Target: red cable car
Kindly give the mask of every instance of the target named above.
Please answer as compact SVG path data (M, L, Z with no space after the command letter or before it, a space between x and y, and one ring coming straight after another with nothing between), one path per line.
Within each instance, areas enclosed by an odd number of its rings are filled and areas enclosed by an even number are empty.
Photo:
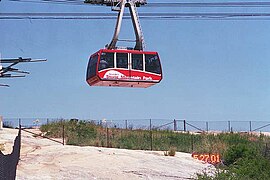
M162 78L162 73L160 61L159 57L157 52L153 52L132 50L115 50L101 49L90 57L90 58L87 70L87 81L90 86L108 86L131 87L140 87L145 88L153 85L160 82Z
M132 0L127 2L127 0L122 0L114 7L112 9L119 12L116 26L113 38L110 44L106 46L106 49L102 49L97 52L90 57L87 69L86 82L91 86L107 86L130 87L136 87L145 88L149 87L158 83L162 80L162 72L160 60L157 52L143 51L144 46L143 43L143 37L141 28L139 23L139 19L137 14L136 7L141 1ZM129 7L136 38L136 44L134 48L123 48L121 49L116 47L117 40L119 41L118 37L120 30L124 12L124 7Z

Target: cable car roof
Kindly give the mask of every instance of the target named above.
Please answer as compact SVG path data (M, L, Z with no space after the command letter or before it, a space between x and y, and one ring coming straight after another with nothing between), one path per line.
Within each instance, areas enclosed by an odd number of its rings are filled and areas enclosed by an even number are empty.
M124 53L139 54L157 54L157 52L155 51L143 51L139 50L127 49L100 49L100 50L93 54L94 55L97 53L101 52L99 51L106 52L110 52L115 53L113 52L120 53Z

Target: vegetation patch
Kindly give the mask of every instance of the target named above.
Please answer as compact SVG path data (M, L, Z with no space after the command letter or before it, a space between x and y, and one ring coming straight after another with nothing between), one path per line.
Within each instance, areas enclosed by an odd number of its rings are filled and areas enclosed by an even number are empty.
M169 150L164 152L164 155L167 156L175 156L176 152L176 148L174 147L170 147L170 149Z

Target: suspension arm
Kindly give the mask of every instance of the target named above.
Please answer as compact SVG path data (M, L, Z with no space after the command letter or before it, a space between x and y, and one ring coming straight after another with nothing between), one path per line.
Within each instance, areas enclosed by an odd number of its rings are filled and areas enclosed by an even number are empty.
M119 2L117 11L119 11L115 29L113 37L110 44L106 46L108 50L109 49L114 49L118 48L116 46L118 39L122 23L124 12L125 7L129 7L129 9L131 17L134 30L136 39L136 44L134 48L136 50L143 50L143 42L144 42L143 38L142 31L139 21L139 19L136 8L136 4L132 1L134 0L121 0L123 1ZM116 10L117 7L113 9Z

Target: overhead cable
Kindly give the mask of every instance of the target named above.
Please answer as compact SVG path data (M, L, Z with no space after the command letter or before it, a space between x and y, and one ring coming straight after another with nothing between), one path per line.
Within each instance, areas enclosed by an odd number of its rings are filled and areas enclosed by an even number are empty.
M142 7L270 7L270 2L218 2L214 3L210 2L211 3L206 2L200 3L188 3L180 2L182 3L176 2L168 2L164 3L149 3Z
M270 13L139 13L141 19L157 20L166 19L222 19L229 19L233 20L235 19L248 20L259 19L268 20L270 17ZM0 19L11 19L9 20L15 19L35 19L39 20L46 19L57 19L61 20L61 19L65 20L72 19L97 19L101 20L110 19L116 19L117 17L115 13L1 13L0 15ZM124 16L125 19L129 19L130 17L128 13L125 13Z
M218 2L214 3L212 2L194 3L176 2L156 3L147 3L147 4L140 7L144 7L148 7L146 8L153 7L175 8L178 7L203 7L207 8L212 7L270 7L270 1L268 2L262 2L258 1L250 2L244 2L240 1L242 2ZM38 3L48 3L59 4L78 5L86 5L95 6L93 5L88 3L84 3L84 1L82 0L9 0L7 1L18 2Z

